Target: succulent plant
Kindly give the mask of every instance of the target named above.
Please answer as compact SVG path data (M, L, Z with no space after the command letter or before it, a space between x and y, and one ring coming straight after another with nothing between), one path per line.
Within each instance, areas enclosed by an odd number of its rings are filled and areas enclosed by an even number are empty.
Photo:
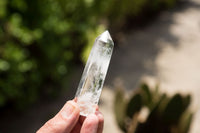
M190 125L192 120L193 114L188 108L191 101L191 97L190 95L184 96L178 93L173 95L174 96L169 96L164 93L160 93L159 91L159 87L153 88L155 89L149 88L147 84L142 84L140 88L136 90L132 96L128 99L125 98L125 93L123 89L118 89L116 92L114 107L115 107L115 111L116 119L120 128L125 132L130 133L188 133ZM148 114L146 116L146 120L144 121L140 121L139 118L141 115L141 113L144 108L148 110Z

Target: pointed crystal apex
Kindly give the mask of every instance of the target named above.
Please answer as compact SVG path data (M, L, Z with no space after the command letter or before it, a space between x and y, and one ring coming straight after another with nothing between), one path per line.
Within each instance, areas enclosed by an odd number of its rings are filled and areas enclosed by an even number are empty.
M76 93L77 103L80 109L80 114L84 116L87 116L88 114L95 113L96 107L98 103L99 99L103 86L106 75L110 61L112 53L114 47L114 43L108 31L104 31L101 35L97 37L95 41L92 49L89 56L85 67L82 76Z
M106 31L102 33L99 37L99 40L104 42L107 43L110 41L112 41L112 39L109 32L108 31L107 29ZM114 44L114 43L113 42L113 44Z

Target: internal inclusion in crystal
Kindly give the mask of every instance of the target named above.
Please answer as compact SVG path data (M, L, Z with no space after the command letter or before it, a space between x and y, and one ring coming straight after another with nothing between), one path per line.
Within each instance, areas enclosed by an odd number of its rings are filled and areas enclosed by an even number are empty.
M108 31L103 32L100 36L96 38L95 42L91 51L85 67L82 76L76 93L77 101L78 104L80 108L80 114L84 116L88 116L87 115L95 112L95 107L98 103L99 99L102 89L105 78L109 64L113 49L114 45L113 41L112 40Z

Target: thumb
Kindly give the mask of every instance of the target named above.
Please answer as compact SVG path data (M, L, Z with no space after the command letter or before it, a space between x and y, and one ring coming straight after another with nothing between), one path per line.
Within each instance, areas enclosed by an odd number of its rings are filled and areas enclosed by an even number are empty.
M79 113L80 111L76 102L72 101L68 101L58 113L55 117L46 122L37 132L38 133L70 133L70 132L73 128L77 122L79 117Z

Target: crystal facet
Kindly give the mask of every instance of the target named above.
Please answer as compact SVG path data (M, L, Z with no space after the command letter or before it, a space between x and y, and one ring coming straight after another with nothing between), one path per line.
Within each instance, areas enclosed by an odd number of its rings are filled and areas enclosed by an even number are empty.
M102 89L105 78L109 64L113 49L114 45L114 44L110 35L108 31L104 31L101 35L97 37L94 43L93 47L91 51L85 67L76 93L77 102L80 108L80 114L84 116L88 116L87 115L95 112L95 107L98 103L99 99Z

